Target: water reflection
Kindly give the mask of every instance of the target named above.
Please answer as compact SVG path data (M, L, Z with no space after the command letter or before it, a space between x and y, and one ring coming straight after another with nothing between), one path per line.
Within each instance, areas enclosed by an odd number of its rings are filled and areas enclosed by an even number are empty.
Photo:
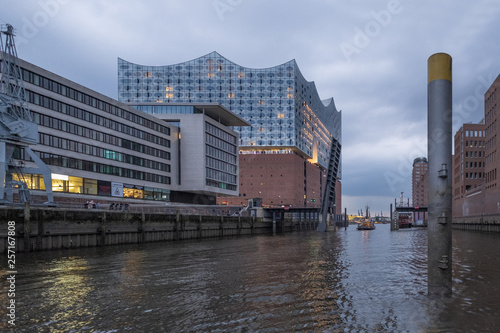
M378 225L376 230L358 231L353 228L330 233L306 232L274 236L245 237L221 240L189 241L39 253L19 254L20 267L17 299L20 304L17 327L20 331L33 332L102 331L209 332L495 332L500 324L500 291L496 281L500 275L499 236L454 230L453 244L454 258L454 296L447 300L427 298L427 238L425 229L390 232L388 225ZM5 301L4 288L0 300Z

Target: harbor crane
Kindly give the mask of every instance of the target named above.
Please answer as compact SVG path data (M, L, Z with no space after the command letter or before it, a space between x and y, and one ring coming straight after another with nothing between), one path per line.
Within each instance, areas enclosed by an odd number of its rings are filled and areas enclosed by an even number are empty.
M34 153L30 146L38 143L38 126L32 119L26 98L21 69L19 65L14 39L15 33L12 25L8 24L0 26L0 204L9 204L13 202L13 191L17 187L20 202L31 202L31 197L27 181L25 177L26 174L42 174L45 185L48 200L46 204L55 205L53 197L51 174L49 167ZM23 150L33 161L37 167L26 167L22 161L13 160L15 150ZM12 176L16 174L16 179Z

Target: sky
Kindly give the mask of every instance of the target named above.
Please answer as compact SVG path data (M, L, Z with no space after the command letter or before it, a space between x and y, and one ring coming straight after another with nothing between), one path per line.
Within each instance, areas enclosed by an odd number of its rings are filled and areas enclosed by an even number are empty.
M321 99L334 98L337 109L342 111L342 205L350 215L370 206L372 216L382 213L388 216L391 203L403 193L404 201L411 200L411 170L415 157L427 156L427 59L437 52L449 53L453 60L453 134L465 123L478 123L484 115L484 94L500 72L500 42L497 35L500 30L500 2L496 0L459 1L451 0L313 0L309 1L261 0L147 0L143 1L121 0L33 0L13 1L1 0L0 24L12 24L15 28L18 57L110 97L117 99L117 58L144 65L170 65L194 59L214 51L243 67L258 68L274 67L294 58L307 81L314 81Z

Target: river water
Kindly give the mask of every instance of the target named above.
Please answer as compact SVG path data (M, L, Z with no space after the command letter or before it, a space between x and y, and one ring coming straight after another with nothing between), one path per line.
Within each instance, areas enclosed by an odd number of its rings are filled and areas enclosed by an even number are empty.
M17 253L16 300L16 331L23 332L500 332L500 235L453 230L454 291L453 298L432 300L427 297L427 232L424 228L390 232L389 225L378 225L376 230L358 231L353 227L326 233L311 231L280 235L141 244L32 253ZM7 282L0 286L0 330L6 331L10 328L5 312L7 301ZM6 258L1 263L2 281L6 281Z

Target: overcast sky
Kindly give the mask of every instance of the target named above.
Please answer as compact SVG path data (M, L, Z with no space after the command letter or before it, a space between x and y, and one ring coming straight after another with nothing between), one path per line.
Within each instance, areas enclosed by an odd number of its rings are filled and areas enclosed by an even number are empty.
M214 51L242 66L253 68L273 67L294 58L306 80L314 81L322 99L333 97L337 108L342 111L342 204L351 215L369 204L373 215L382 211L388 216L390 204L404 192L405 202L411 195L411 170L414 157L426 156L427 126L427 58L436 52L445 52L453 57L453 82L454 132L464 123L481 121L484 113L483 94L500 73L500 2L496 0L459 1L453 0L342 0L287 1L283 0L148 0L142 1L120 0L36 0L10 1L2 0L1 24L11 23L17 31L17 50L20 58L113 98L117 99L117 57L142 65L169 65L193 59Z

